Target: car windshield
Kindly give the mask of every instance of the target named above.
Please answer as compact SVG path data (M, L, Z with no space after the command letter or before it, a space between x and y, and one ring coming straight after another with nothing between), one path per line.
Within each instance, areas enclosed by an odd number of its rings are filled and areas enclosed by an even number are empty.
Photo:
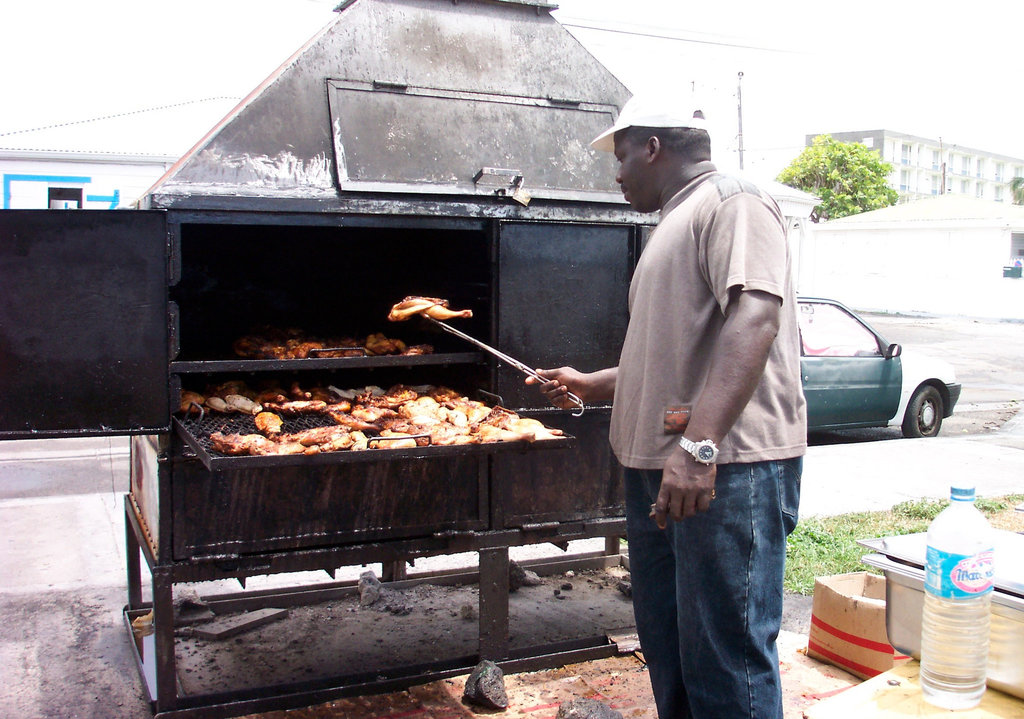
M870 330L841 308L834 305L823 303L800 303L799 319L803 355L811 356L854 357L881 356L882 352L876 337Z

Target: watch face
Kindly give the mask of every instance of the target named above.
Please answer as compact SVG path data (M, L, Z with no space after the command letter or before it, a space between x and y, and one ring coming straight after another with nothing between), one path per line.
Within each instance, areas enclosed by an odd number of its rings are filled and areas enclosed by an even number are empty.
M697 458L702 461L708 463L712 461L715 455L714 448L707 445L703 445L698 448Z

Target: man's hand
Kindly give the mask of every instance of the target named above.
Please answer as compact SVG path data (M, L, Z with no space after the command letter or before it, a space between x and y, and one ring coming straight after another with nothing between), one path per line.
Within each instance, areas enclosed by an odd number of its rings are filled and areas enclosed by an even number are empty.
M565 409L577 407L567 395L570 391L586 403L613 399L617 368L610 368L590 373L583 373L571 367L562 367L557 369L537 369L536 372L548 381L541 383L533 377L526 377L525 384L538 385L541 392L553 405Z
M660 529L665 529L668 517L677 522L701 512L707 511L714 497L714 488L717 470L716 465L706 465L699 463L687 452L681 448L676 447L664 465L662 480L658 498L652 508L652 516Z
M563 367L551 370L537 369L537 373L548 381L539 385L540 392L555 406L565 409L575 406L568 396L570 391L586 401L584 386L586 381L583 374L571 367ZM526 377L525 384L538 384L538 380L533 377Z

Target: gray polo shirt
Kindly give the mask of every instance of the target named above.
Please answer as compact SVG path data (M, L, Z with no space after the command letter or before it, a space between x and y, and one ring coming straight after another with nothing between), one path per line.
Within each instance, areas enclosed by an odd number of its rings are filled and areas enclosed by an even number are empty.
M619 363L609 437L615 454L625 466L643 469L660 469L678 440L664 431L665 409L694 404L703 388L732 287L766 292L783 299L780 331L770 351L767 367L750 401L720 446L719 464L792 458L806 453L806 413L801 381L796 297L791 274L791 259L782 215L773 199L747 181L719 174L711 163L701 163L695 170L695 177L668 203L641 256L631 283L629 298L630 320Z

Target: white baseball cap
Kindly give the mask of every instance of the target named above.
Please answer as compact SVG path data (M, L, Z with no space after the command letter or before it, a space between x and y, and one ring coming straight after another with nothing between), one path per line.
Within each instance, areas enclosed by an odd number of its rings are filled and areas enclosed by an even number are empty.
M614 137L615 133L628 127L672 127L702 129L707 129L704 117L694 117L695 113L700 113L699 109L675 96L660 95L634 96L627 102L613 125L594 139L590 144L595 149L608 152L614 152Z

